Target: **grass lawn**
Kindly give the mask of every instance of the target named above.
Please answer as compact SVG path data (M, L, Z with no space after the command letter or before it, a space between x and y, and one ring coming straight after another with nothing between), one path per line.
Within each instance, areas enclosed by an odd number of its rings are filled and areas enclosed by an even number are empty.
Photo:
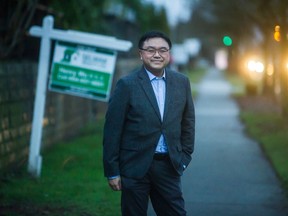
M102 136L103 118L98 120L97 124L90 126L85 129L85 135L67 142L60 143L43 152L43 161L41 178L37 179L30 178L26 172L26 167L16 173L9 173L5 175L1 174L0 191L0 215L63 215L74 216L84 215L115 216L120 215L120 193L112 191L109 187L106 180L103 175L102 160Z

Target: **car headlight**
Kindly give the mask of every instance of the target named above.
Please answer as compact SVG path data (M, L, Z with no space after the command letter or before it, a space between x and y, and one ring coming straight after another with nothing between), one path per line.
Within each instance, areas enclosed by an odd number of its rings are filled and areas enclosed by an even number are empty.
M248 70L252 72L263 73L264 71L264 64L260 61L250 60L249 62L248 60L247 66Z

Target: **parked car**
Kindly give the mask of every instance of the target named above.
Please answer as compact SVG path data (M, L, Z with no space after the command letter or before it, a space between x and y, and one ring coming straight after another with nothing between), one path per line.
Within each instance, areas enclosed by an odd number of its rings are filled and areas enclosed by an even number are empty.
M245 89L247 94L256 94L260 92L262 88L263 79L264 77L264 73L265 67L262 59L260 58L262 57L254 56L250 56L244 60L244 66L242 70L242 74L243 74L245 81Z

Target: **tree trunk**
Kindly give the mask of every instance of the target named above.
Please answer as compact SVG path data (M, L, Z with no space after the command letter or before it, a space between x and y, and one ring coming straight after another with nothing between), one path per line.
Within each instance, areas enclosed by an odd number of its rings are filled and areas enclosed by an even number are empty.
M288 67L287 69L288 59L287 53L288 51L288 43L287 36L286 36L288 32L287 23L288 25L287 21L288 3L285 1L280 1L281 3L281 8L280 6L281 14L280 12L281 18L281 43L280 68L281 72L280 76L281 80L281 89L282 109L283 115L287 120L288 116Z

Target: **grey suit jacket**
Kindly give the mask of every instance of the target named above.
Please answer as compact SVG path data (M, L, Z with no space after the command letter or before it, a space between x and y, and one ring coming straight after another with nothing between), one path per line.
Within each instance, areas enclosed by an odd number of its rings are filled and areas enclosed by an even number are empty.
M152 86L147 73L143 66L142 68L119 80L109 102L109 106L106 115L106 120L104 128L103 151L104 175L108 177L119 175L134 178L142 178L147 172L152 162L156 147L161 134L163 134L168 147L169 154L172 164L180 176L183 172L183 165L187 166L191 160L191 155L194 149L195 121L194 107L191 94L190 83L187 77L180 73L166 69L166 95L163 121L161 121L160 113Z

